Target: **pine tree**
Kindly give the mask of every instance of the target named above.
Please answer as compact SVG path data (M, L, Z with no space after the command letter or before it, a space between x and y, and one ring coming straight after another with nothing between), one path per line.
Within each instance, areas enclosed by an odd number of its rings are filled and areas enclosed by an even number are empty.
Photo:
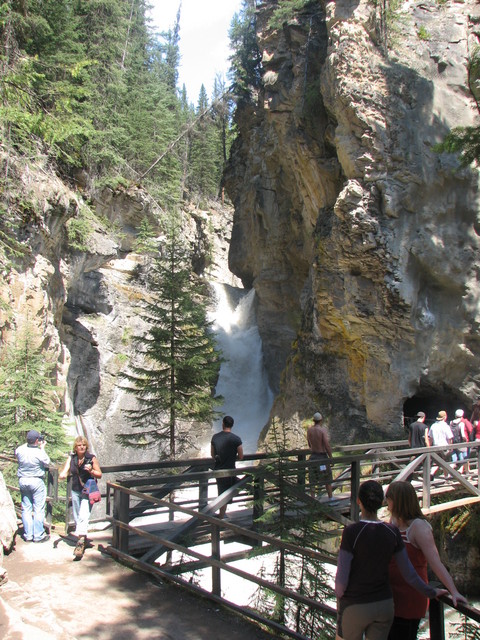
M167 34L166 57L165 55L166 63L167 83L174 92L176 89L178 78L178 69L180 61L180 48L179 50L180 32L181 0L176 15L176 19L173 28Z
M93 132L86 108L88 89L86 85L88 63L76 36L76 20L72 10L72 3L67 0L53 0L22 2L15 0L0 7L0 42L2 47L0 69L2 80L0 84L0 122L5 138L23 149L29 149L41 142L51 156L72 164L78 163L81 147Z
M189 103L185 84L183 84L180 94L180 103L182 130L187 132L183 139L182 150L182 174L181 191L183 200L187 198L187 186L189 174L189 161L191 142L191 137L190 128L195 116L195 110L193 105Z
M278 5L274 10L268 24L269 28L273 29L277 29L281 28L283 24L292 18L296 12L302 9L307 5L313 3L313 0L279 0Z
M268 532L285 541L293 543L299 547L314 550L328 556L322 549L322 541L329 536L328 525L325 518L321 518L322 506L305 493L305 486L298 483L298 475L305 472L305 466L295 467L289 455L289 427L274 420L271 427L273 442L270 451L275 453L274 459L266 469L264 490L269 497L270 509L259 519L257 523L268 522ZM329 583L329 576L322 559L303 556L299 562L298 556L282 549L277 554L275 565L268 578L277 584L315 600L325 601L334 599L333 590ZM328 639L335 638L335 621L329 616L317 610L310 610L306 605L297 604L282 595L260 588L255 597L255 608L281 623L295 624L295 630L303 635ZM274 499L273 489L278 490L278 496Z
M225 80L217 73L214 82L212 101L212 114L218 130L221 144L222 164L222 172L227 161L232 141L232 114L233 102L230 94L226 86Z
M191 192L214 198L218 194L221 171L223 163L220 134L219 130L214 121L209 107L207 94L203 83L200 90L197 111L197 117L201 116L198 121L192 134L189 162L189 179L187 184Z
M230 27L229 35L231 47L234 52L230 58L231 64L230 74L234 93L241 99L249 100L253 91L259 88L261 80L260 66L261 62L261 55L257 45L256 32L255 0L243 0L242 7L239 14L235 14Z
M151 224L145 216L141 221L133 248L137 253L155 255L158 251L158 243L155 236L156 235L152 224Z
M192 273L186 248L182 241L180 221L172 216L168 224L166 241L160 254L154 261L149 275L150 297L146 303L143 317L150 327L146 335L136 337L135 341L143 355L143 365L131 365L131 372L125 375L128 391L136 396L138 408L129 410L128 414L135 433L121 436L123 444L143 446L156 446L162 441L168 443L168 454L173 460L189 440L178 435L178 420L209 422L213 418L215 401L212 392L219 370L219 356L215 349L206 312L204 298L198 284L192 280Z
M0 355L0 451L11 454L16 447L24 442L28 431L34 429L45 435L49 445L48 453L53 461L62 458L67 447L62 423L63 415L57 411L58 400L57 389L51 382L50 376L55 365L49 363L34 334L31 326L27 323L24 329L16 334L14 343L4 346Z

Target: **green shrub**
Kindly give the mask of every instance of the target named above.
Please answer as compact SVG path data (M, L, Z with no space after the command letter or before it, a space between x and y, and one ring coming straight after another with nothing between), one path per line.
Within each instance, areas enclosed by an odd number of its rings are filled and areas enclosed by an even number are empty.
M81 207L76 217L70 219L66 225L69 247L82 252L88 250L88 240L91 230L91 220L93 215L87 207Z
M426 41L430 40L431 36L431 35L428 31L424 26L420 26L417 32L417 36L422 40Z

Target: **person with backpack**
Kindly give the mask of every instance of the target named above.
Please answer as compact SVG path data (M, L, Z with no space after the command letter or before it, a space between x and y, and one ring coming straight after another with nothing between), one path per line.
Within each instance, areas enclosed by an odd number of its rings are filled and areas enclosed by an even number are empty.
M465 442L471 442L475 441L476 437L476 429L471 421L470 421L464 417L464 411L461 409L457 409L455 413L455 419L460 419L460 425L462 429L462 434ZM464 449L464 460L467 460L466 464L464 468L469 472L469 466L468 459L470 456L470 449Z
M460 409L455 412L455 419L450 422L450 427L453 435L452 444L458 444L463 442L467 442L466 428L463 422L463 410ZM467 454L466 449L453 449L451 455L452 462L460 462L466 458Z

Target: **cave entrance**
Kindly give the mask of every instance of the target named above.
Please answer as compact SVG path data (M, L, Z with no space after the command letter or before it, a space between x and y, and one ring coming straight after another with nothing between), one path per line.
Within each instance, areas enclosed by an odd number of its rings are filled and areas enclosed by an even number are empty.
M456 390L445 388L421 387L414 396L406 399L403 406L404 424L406 428L413 422L418 411L423 411L426 415L425 424L430 425L435 421L439 411L443 410L447 412L447 422L450 422L455 416L456 409L463 409L466 418L469 419L472 409L472 404L470 400Z

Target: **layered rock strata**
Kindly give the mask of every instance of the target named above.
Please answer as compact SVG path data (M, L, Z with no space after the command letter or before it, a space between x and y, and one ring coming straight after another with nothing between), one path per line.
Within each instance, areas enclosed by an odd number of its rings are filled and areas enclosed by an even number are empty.
M335 442L402 435L404 414L422 406L433 419L439 409L468 408L480 390L478 324L478 170L460 167L457 158L434 150L452 126L478 124L478 109L468 86L468 61L478 43L479 5L475 2L407 2L385 17L370 1L344 0L340 2L312 3L281 29L273 30L267 24L275 3L263 2L257 13L257 37L262 59L263 83L255 99L238 107L237 120L240 134L232 153L226 187L236 207L229 260L232 270L257 292L259 322L270 380L278 396L271 416L297 429L298 444L304 444L301 422L318 408L328 417Z

